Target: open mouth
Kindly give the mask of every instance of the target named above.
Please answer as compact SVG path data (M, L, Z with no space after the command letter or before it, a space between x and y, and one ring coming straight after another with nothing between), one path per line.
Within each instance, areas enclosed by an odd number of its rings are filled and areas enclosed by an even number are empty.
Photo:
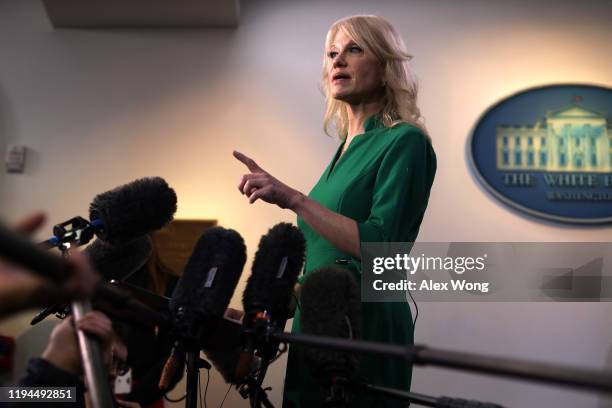
M350 75L349 75L345 73L338 73L334 75L333 74L332 81L341 80L348 80L351 78Z

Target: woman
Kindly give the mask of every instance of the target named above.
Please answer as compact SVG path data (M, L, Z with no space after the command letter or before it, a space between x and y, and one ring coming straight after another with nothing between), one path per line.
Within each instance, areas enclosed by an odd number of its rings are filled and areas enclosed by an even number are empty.
M354 16L339 20L331 26L326 38L322 85L328 106L323 126L329 135L333 127L342 142L328 167L308 196L280 182L243 154L234 151L234 156L248 167L250 173L243 176L238 188L252 203L259 199L294 211L307 242L305 273L330 264L340 264L351 270L359 281L360 267L360 245L364 242L415 242L427 204L436 168L436 158L429 139L425 132L416 102L417 91L407 63L410 58L398 33L385 19L377 16ZM410 308L406 303L362 303L363 339L402 344L413 344L413 332ZM304 367L300 347L292 347L289 355L283 405L287 407L313 407L322 405L318 388ZM362 358L362 370L370 383L409 390L411 378L411 367L404 362L377 358ZM405 406L398 402L361 394L350 406ZM293 325L293 332L300 332L300 317L298 308Z

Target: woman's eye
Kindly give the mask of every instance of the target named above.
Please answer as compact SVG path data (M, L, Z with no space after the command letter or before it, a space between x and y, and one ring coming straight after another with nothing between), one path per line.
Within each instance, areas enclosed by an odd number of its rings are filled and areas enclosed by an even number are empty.
M358 46L351 46L349 49L350 52L353 53L358 53L362 52L362 49Z
M327 55L328 55L328 57L332 59L336 57L338 54L338 52L334 51L329 51Z

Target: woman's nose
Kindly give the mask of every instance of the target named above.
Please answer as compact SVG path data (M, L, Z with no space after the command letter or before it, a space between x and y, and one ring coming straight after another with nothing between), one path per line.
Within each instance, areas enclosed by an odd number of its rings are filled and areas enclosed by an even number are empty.
M346 65L346 61L344 55L345 54L339 53L333 61L333 66L334 68L339 67L345 67Z

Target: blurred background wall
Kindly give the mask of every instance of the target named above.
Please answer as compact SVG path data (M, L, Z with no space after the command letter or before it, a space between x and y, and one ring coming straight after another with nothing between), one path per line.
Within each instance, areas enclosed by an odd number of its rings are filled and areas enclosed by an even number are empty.
M323 99L318 87L325 34L330 24L342 16L370 12L387 17L400 31L414 59L412 64L420 83L420 104L438 156L438 172L419 239L423 241L609 241L612 227L574 227L537 221L505 208L477 186L467 166L464 147L473 125L487 107L508 95L528 87L554 83L587 83L612 87L612 8L609 1L489 1L485 0L339 1L243 1L238 29L171 30L81 30L53 29L39 0L0 0L0 158L10 142L29 147L26 174L0 174L0 218L11 221L40 208L48 213L50 225L87 212L88 203L98 193L143 176L162 175L177 192L179 199L177 218L217 219L220 225L238 230L247 242L250 266L260 236L279 221L295 222L294 214L263 203L250 204L237 192L237 183L246 169L230 155L235 148L254 158L263 168L295 188L308 193L331 158L338 143L322 133ZM612 369L612 316L610 305L603 303L422 303L416 330L416 341L438 347ZM612 405L596 395L429 368L415 368L413 380L414 392L473 398L518 407L603 407ZM285 359L275 364L268 376L273 404L280 407ZM16 336L23 335L32 312L1 321L0 332ZM227 388L218 373L212 373L207 403L218 406ZM248 406L232 391L225 406ZM247 272L231 303L238 308ZM182 396L184 384L171 395ZM49 235L48 227L38 238Z

